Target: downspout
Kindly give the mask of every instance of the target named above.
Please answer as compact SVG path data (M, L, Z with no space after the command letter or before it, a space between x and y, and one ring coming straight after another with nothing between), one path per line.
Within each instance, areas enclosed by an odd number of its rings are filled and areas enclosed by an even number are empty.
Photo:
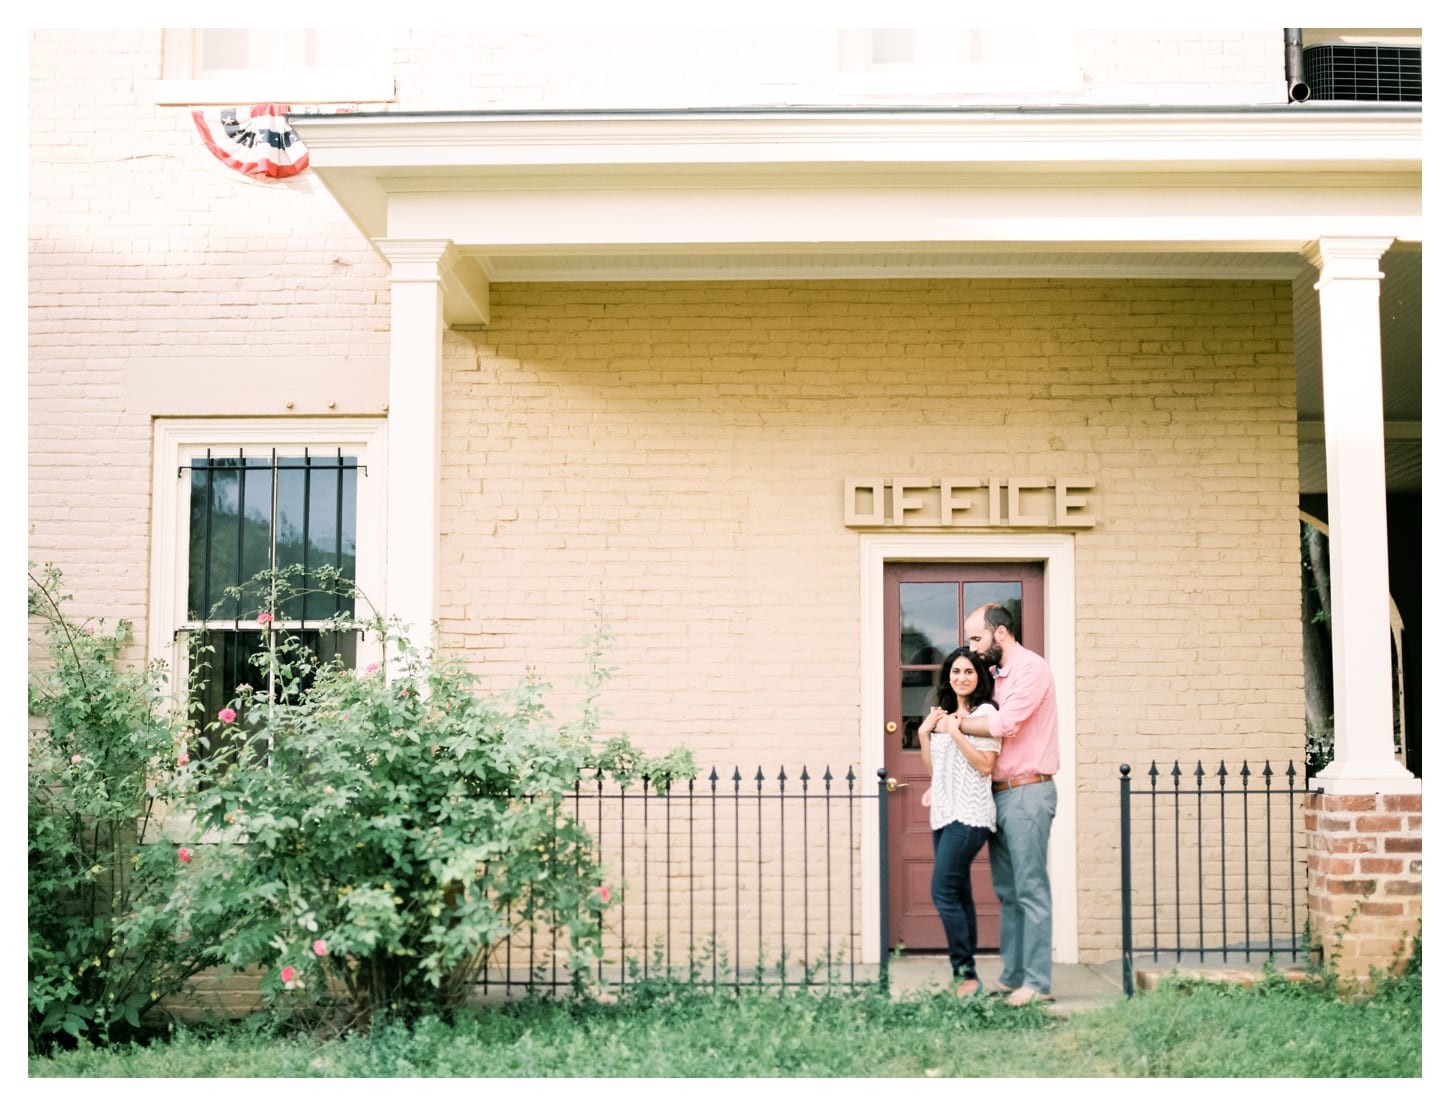
M1303 45L1302 29L1296 28L1284 29L1285 55L1285 65L1288 100L1292 102L1303 102L1309 98L1311 90L1304 78Z

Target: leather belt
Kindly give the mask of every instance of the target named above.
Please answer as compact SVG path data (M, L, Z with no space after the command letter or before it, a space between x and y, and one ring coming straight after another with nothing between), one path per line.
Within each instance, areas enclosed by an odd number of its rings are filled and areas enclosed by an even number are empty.
M994 781L991 788L994 793L1033 784L1049 782L1054 778L1050 775L1039 774L1013 778L1003 781Z

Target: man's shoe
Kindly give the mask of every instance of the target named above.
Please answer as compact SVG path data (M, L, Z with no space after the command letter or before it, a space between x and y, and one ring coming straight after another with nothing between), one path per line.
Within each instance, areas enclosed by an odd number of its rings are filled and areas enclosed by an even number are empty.
M1052 996L1029 987L1024 986L1012 992L1005 1001L1006 1006L1019 1007L1035 1003L1048 1003L1053 1001Z

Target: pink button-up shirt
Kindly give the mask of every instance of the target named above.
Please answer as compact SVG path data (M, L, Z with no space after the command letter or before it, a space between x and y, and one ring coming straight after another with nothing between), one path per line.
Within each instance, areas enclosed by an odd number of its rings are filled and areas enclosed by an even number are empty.
M1008 662L997 670L994 695L1000 709L989 718L991 734L1002 740L1002 749L994 766L992 779L998 781L1038 774L1054 775L1059 771L1058 722L1054 680L1050 668L1043 657L1019 645Z

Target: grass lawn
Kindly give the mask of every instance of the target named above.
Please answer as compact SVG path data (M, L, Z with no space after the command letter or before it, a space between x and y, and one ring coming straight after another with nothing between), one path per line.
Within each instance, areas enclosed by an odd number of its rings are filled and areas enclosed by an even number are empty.
M1418 975L1388 982L1372 1000L1338 1001L1314 987L1272 980L1252 990L1209 984L1168 984L1094 1012L1055 1018L1038 1009L1010 1010L995 999L958 1000L942 992L891 1000L874 991L860 995L776 992L713 995L665 985L638 988L610 1007L587 1001L528 1001L463 1012L451 1025L435 1018L376 1027L371 1035L325 1040L279 1033L258 1022L218 1030L182 1029L168 1041L103 1049L87 1047L29 1060L30 1077L740 1077L949 1078L982 1077L1420 1077L1422 1069L1420 980Z

